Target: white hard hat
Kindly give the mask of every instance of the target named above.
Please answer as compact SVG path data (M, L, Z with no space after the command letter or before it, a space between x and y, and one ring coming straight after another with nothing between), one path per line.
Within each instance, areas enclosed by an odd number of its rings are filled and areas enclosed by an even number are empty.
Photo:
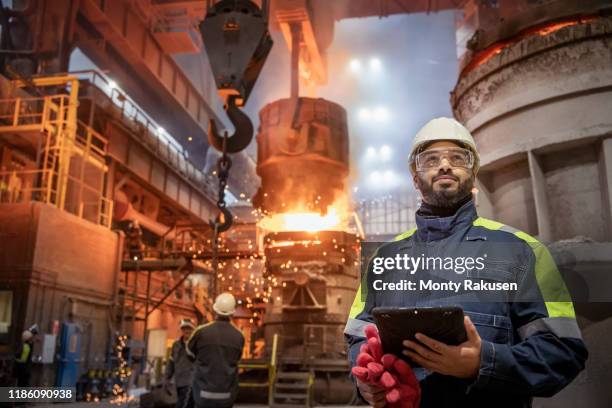
M191 320L192 319L187 318L180 320L180 328L182 329L187 327L193 329L195 328L195 326Z
M213 309L217 314L225 316L229 316L234 314L236 306L236 301L233 295L229 292L225 292L217 296L213 305Z
M409 158L410 168L411 172L415 173L415 166L414 164L416 156L424 145L436 141L454 141L459 143L471 150L474 156L474 164L472 168L475 174L479 168L479 157L475 142L469 130L453 118L441 117L429 121L416 135L414 139Z
M22 341L27 341L32 339L33 337L33 333L31 331L27 330L24 330L22 334Z

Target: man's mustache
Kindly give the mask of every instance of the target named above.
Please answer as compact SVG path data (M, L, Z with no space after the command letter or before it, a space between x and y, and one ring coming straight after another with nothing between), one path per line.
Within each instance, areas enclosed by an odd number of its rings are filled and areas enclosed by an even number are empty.
M451 173L444 173L446 174L441 174L433 178L433 182L437 181L438 180L443 177L450 178L451 178L456 181L459 181L459 178L455 176Z

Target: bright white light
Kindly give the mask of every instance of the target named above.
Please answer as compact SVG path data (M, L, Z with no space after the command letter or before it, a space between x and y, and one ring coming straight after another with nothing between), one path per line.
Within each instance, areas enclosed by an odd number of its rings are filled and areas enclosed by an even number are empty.
M365 121L371 119L372 115L369 109L365 108L361 108L363 109L360 109L358 114L360 119Z
M117 88L117 83L115 81L111 80L112 81L109 81L108 85L111 90Z
M382 107L379 107L374 110L374 115L373 113L374 118L378 121L385 122L389 119L389 114L386 108Z
M390 183L394 180L394 173L390 170L386 170L384 173L384 178L385 182Z
M161 134L163 134L165 131L166 130L162 127L160 125L157 129L157 132Z
M357 73L361 71L361 62L357 59L353 59L352 61L351 59L349 66L350 70L354 73Z
M375 185L379 184L381 179L381 175L379 171L374 171L370 174L369 178L371 183Z
M374 109L364 108L359 109L358 114L358 118L362 121L375 121L381 123L389 122L388 121L390 117L389 111L384 107L378 107Z
M387 145L383 145L380 149L380 156L383 161L386 161L390 159L392 152L391 148Z
M380 71L382 64L381 60L377 58L371 58L369 63L370 67L371 70L376 71Z
M376 150L375 148L370 146L370 147L367 148L366 153L367 158L374 158L376 155Z

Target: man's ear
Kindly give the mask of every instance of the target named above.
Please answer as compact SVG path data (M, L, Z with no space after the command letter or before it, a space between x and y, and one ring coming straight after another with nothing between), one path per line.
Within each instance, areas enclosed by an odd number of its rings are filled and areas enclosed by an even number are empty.
M420 191L419 188L417 173L415 171L412 175L413 184L416 190Z

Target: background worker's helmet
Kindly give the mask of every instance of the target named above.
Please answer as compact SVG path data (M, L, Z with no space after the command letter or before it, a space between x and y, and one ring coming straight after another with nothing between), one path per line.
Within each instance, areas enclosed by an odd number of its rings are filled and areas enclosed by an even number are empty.
M213 310L218 314L224 316L229 316L234 314L236 306L236 301L234 297L231 293L225 292L217 296L213 305Z
M437 141L450 141L457 142L465 148L471 150L474 157L474 164L472 168L475 175L479 168L479 157L475 142L469 130L453 118L441 117L429 121L416 135L414 139L409 158L410 171L415 175L416 169L415 158L429 143Z
M195 329L195 326L191 320L192 319L187 318L180 320L180 329L187 328Z
M31 331L27 330L24 330L22 334L22 341L28 341L32 339L33 338L33 334Z

